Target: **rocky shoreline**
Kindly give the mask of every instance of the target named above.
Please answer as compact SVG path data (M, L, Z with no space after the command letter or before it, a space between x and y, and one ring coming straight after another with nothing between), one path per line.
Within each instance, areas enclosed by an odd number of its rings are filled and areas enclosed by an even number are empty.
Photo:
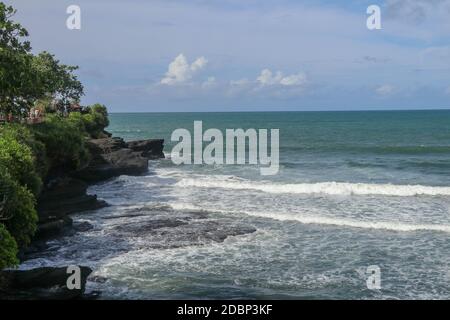
M138 175L145 174L148 169L148 161L163 158L164 140L160 139L143 140L126 142L121 138L113 137L89 140L87 144L91 157L89 164L82 169L65 176L54 178L47 183L39 198L37 207L39 216L39 223L36 238L40 239L57 234L73 222L68 215L78 212L94 210L107 206L105 202L97 199L96 195L87 195L87 189L89 185L103 181L122 175Z
M81 170L49 179L46 183L37 202L39 222L35 238L31 246L20 254L21 260L25 260L30 255L45 249L47 240L75 231L72 224L71 214L99 209L109 205L104 201L98 200L96 195L87 195L87 189L89 185L103 181L122 175L138 175L145 174L148 170L148 161L163 158L164 139L154 139L125 142L122 138L112 137L108 134L107 138L93 139L86 142L91 157L89 163ZM89 267L81 266L82 274L82 290L67 290L66 285L67 274L65 267L59 268L46 267L29 270L8 270L0 273L0 281L5 292L0 292L0 297L6 299L59 299L92 298L84 296L84 290L87 278L92 271Z

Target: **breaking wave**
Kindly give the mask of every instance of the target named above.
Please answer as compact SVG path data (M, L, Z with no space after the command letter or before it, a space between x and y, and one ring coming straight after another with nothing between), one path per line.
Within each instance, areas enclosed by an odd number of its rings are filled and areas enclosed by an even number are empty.
M418 224L393 221L363 221L354 219L340 218L336 218L321 216L304 215L300 213L277 213L241 210L212 210L209 212L217 212L223 214L244 214L250 216L266 218L281 221L296 221L305 224L330 225L334 226L367 229L384 230L405 232L424 231L434 231L450 233L450 225L444 224ZM170 204L174 210L200 210L200 207L179 203ZM200 211L209 211L204 209L203 209Z
M266 181L258 182L253 182L249 181L215 179L213 175L213 177L196 179L188 178L181 179L176 185L180 187L217 188L240 190L256 190L268 193L283 194L281 193L300 194L316 194L339 195L371 195L398 196L402 197L423 195L430 196L446 196L450 195L450 187L438 186L408 185L378 184L356 183L334 182L309 183L289 184L271 183Z

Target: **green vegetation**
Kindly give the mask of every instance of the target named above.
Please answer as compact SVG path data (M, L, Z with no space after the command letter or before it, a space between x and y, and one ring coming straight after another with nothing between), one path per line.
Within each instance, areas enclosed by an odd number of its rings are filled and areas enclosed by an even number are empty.
M4 268L10 266L15 265L19 262L16 257L18 249L17 250L17 245L14 239L9 233L5 226L2 224L0 224L0 258L1 256L0 263L0 270Z
M9 233L14 239L16 244L20 247L24 247L29 244L36 229L37 220L38 220L35 208L35 196L25 187L18 184L11 175L10 177L7 169L3 167L4 168L0 168L0 197L2 199L2 206L0 216L0 221L6 228ZM0 259L0 264L2 263L2 259Z
M74 102L78 102L83 93L83 87L73 73L78 67L63 65L48 52L43 52L37 55L32 55L30 42L24 40L28 35L27 30L11 19L16 11L11 7L0 2L0 99L0 112L6 115L11 114L18 117L23 117L34 105L37 100L51 98L58 110L63 111Z
M0 163L2 167L7 168L13 179L23 186L29 189L35 195L39 194L42 182L36 171L35 158L30 147L21 142L17 134L18 132L15 127L10 128L6 127L0 129L1 134L0 139Z
M104 128L109 125L106 106L96 104L73 113L70 106L79 105L79 100L83 93L83 87L73 72L78 68L61 64L54 56L47 52L32 55L30 43L24 39L29 33L19 24L11 20L16 10L0 2L0 115L2 120L16 118L16 122L0 123L0 270L7 267L15 267L18 263L17 254L20 249L29 245L37 228L38 216L36 209L36 201L45 182L52 178L52 175L67 174L86 165L89 159L89 153L85 145L86 139L103 137ZM41 108L46 114L42 121L31 124L25 124L25 119L30 109L35 107Z
M35 207L37 197L41 189L42 181L46 180L48 173L67 173L81 168L89 161L89 154L84 142L88 138L97 138L103 131L108 121L105 107L91 107L87 114L77 112L71 113L68 117L64 117L52 114L45 118L44 122L33 125L7 124L0 126L0 242L6 242L0 251L0 266L14 266L16 261L10 257L16 257L17 247L22 248L29 244L36 229L38 219Z
M85 130L93 138L100 138L103 131L109 124L107 109L104 105L95 104L88 108L88 113L83 115L83 122Z
M52 168L56 171L62 172L76 170L88 161L88 152L85 147L84 142L84 137L86 134L81 126L76 124L68 118L55 115L49 115L44 122L36 125L32 128L35 135L36 139L40 141L46 146L48 166Z

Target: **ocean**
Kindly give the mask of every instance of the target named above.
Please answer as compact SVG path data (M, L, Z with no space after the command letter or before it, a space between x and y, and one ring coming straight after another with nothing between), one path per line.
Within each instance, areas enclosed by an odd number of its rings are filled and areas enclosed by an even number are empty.
M125 299L420 299L450 299L450 111L305 112L111 114L108 131L127 140L165 138L166 159L149 162L149 174L136 177L124 176L93 186L89 190L112 205L96 212L74 215L75 225L91 224L93 229L49 242L50 249L25 262L22 268L50 265L82 264L94 267L94 275L88 283L88 290L102 290L102 298ZM195 120L203 120L203 128L280 129L280 170L276 176L261 176L258 165L174 165L170 159L170 152L175 143L170 141L171 133L178 128L192 129ZM379 267L380 289L368 288L369 266Z

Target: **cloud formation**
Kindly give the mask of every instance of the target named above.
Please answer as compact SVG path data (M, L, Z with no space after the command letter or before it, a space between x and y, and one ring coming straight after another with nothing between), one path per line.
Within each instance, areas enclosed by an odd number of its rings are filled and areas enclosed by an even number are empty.
M376 89L375 91L378 95L383 96L387 96L393 93L395 88L391 85L385 84L386 85L382 85L377 88Z
M306 83L306 75L302 73L295 74L284 76L282 72L278 71L274 75L270 69L263 69L261 73L256 80L260 85L265 86L279 85L284 86L298 86L302 85Z
M110 1L111 5L105 6L104 1L76 0L88 14L85 32L71 32L61 26L61 17L65 11L65 4L55 5L55 0L41 0L38 5L30 0L5 0L18 8L17 20L23 22L30 31L34 50L55 52L62 62L81 66L79 76L86 85L86 95L83 99L83 105L102 101L110 106L112 111L218 111L243 108L270 110L290 109L294 110L313 109L408 108L449 107L450 99L446 92L450 83L450 0L382 0L378 2L382 9L382 30L368 31L365 24L367 0L338 1L334 0L248 0L198 0ZM94 18L107 15L110 21L122 21L113 24ZM141 28L149 24L152 28Z
M188 60L183 54L179 54L169 65L168 70L164 78L160 82L161 84L170 85L174 85L184 83L192 79L195 74L206 66L208 61L203 56L196 59L193 63L189 64Z

